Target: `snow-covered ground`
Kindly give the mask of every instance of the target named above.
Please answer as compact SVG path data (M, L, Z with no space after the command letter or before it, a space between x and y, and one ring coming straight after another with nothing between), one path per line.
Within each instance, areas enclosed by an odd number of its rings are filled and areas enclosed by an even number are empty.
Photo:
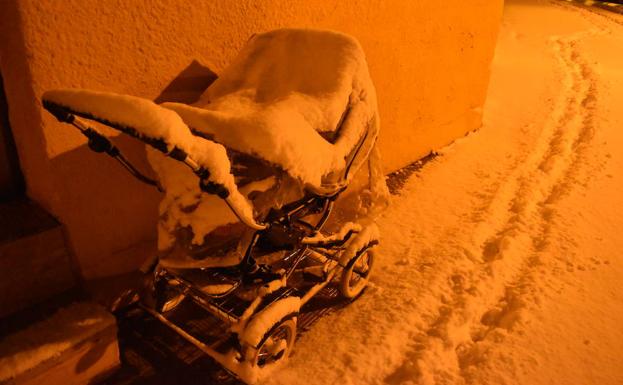
M355 303L321 320L298 341L290 361L268 381L272 384L606 384L623 384L623 236L623 34L623 16L603 11L582 9L565 2L507 1L494 63L483 128L454 143L410 179L379 222L383 236L371 288Z

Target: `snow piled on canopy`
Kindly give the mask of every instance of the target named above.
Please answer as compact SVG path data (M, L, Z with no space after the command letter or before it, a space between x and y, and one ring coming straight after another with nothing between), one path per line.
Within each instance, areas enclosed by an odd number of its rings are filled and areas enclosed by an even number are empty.
M206 91L194 106L176 103L164 103L163 106L177 112L188 125L230 148L262 158L280 167L306 184L321 187L323 176L342 170L345 165L344 159L355 146L368 127L373 124L377 111L376 93L370 78L364 54L359 44L354 38L337 32L299 29L283 29L253 36L233 62ZM327 142L319 133L334 132L344 118L336 143Z

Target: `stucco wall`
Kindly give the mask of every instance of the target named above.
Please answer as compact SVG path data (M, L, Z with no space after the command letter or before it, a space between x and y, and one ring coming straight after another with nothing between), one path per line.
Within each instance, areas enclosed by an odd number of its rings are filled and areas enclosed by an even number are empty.
M502 10L502 0L392 1L360 0L341 1L315 0L304 1L266 0L157 1L149 0L120 1L108 0L3 0L0 18L3 39L0 43L2 71L10 109L10 118L30 196L39 202L67 226L69 239L84 276L91 277L125 269L134 264L135 256L147 252L155 234L158 194L129 177L113 160L88 152L83 137L69 126L61 125L40 108L39 97L47 89L59 87L82 87L156 98L171 81L195 60L219 74L251 34L280 27L310 27L340 30L356 36L363 45L378 92L382 124L380 143L387 171L395 170L479 126L495 41ZM120 147L145 167L143 147L127 138L119 138Z

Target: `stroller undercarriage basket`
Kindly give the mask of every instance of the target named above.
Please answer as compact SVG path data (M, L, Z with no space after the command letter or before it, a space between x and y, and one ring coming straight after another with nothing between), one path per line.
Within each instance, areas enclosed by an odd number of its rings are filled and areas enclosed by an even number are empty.
M357 299L368 283L379 238L372 207L362 208L362 194L383 196L384 184L375 147L378 130L375 94L359 44L353 38L333 32L304 30L280 30L254 36L228 70L209 87L196 107L167 102L161 106L142 98L83 90L55 90L44 93L43 106L62 122L74 125L88 138L90 149L112 156L139 180L164 191L159 237L160 254L147 264L147 285L138 305L247 383L251 383L289 356L296 338L298 317L302 306L319 293L333 285L345 299ZM151 156L159 180L152 179L135 168L110 141L84 120L94 120L141 140L162 154ZM176 307L185 299L190 299L221 325L216 336L199 335L174 317ZM309 62L310 57L326 56L327 48L340 54L323 62ZM276 83L274 72L281 72L284 80ZM355 188L357 177L366 181ZM282 58L283 52L293 53Z

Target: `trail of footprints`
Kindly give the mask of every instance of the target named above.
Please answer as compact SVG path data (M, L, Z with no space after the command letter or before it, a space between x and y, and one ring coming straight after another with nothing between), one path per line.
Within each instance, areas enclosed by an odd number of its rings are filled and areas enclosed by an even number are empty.
M522 310L539 298L534 278L544 279L539 270L556 267L550 264L561 262L545 260L547 249L552 240L551 231L556 218L556 202L579 181L584 150L589 146L593 136L597 91L595 76L590 66L582 57L577 45L584 37L604 31L595 30L552 39L551 43L562 73L563 90L546 124L542 128L534 147L524 160L499 186L482 212L476 213L472 216L477 222L473 240L478 261L469 271L458 271L448 277L453 294L438 310L438 317L431 322L424 334L415 336L405 363L385 379L387 383L394 384L405 378L402 374L421 375L421 368L417 368L417 363L428 355L439 361L440 349L445 353L446 362L454 362L435 373L437 383L470 382L470 370L487 356L479 342L493 335L492 339L498 338L494 331L501 329L511 330L521 318ZM461 328L468 328L470 332L456 335Z
M577 45L583 34L573 36L555 38L552 43L566 77L565 82L566 88L562 95L564 106L553 114L554 129L537 168L528 170L519 180L519 187L510 207L512 216L502 229L483 246L483 259L486 269L496 269L498 275L505 275L498 285L481 282L485 289L503 293L493 305L489 304L478 320L473 320L471 339L458 344L456 349L461 375L468 382L470 378L469 366L478 363L478 359L483 353L476 343L486 338L497 329L511 330L516 322L521 319L522 310L538 299L538 289L534 283L536 278L547 279L547 275L540 272L540 267L551 270L553 261L546 260L554 256L546 254L551 240L551 232L556 216L556 203L577 181L577 174L581 163L583 150L589 145L594 130L594 111L596 99L596 89L595 78L589 66L581 57Z

